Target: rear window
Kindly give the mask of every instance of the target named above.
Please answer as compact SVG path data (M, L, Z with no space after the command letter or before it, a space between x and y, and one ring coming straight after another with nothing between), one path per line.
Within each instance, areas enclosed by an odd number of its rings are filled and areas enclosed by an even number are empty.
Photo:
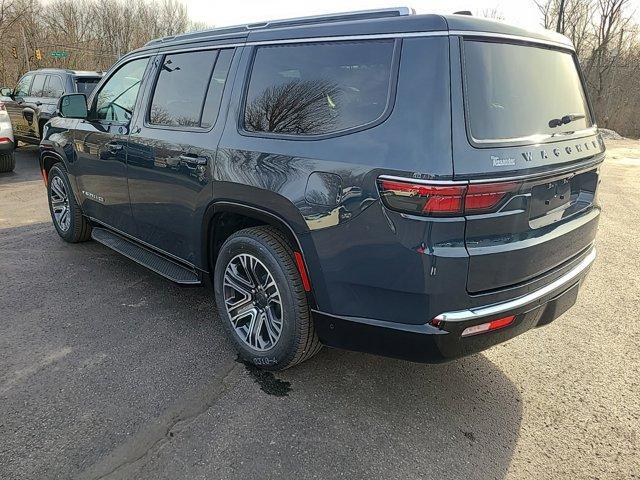
M252 132L268 132L295 135L314 135L336 132L368 124L381 117L387 108L394 46L394 40L361 42L339 42L258 47L256 51L245 105L244 124L246 130Z
M464 66L468 124L472 138L478 141L496 141L520 139L537 136L544 136L581 130L592 126L585 96L573 54L553 49L511 44L476 41L464 41ZM571 115L572 121L560 124L556 121Z
M88 97L93 91L101 79L101 78L98 77L94 78L76 78L76 89L77 93L81 93L86 95Z

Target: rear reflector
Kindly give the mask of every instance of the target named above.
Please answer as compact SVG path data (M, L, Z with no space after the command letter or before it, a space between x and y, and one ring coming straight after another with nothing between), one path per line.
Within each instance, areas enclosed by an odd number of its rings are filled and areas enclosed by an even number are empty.
M294 258L298 269L301 276L303 287L306 292L311 292L311 287L309 279L301 252L294 252Z
M377 183L382 199L386 206L393 210L420 215L437 216L457 216L468 214L487 213L493 211L502 204L506 197L520 188L519 182L501 182L481 184L453 184L449 185L421 183L413 183L409 180L391 180L380 178Z
M470 327L466 328L461 335L462 337L475 335L503 328L513 323L515 315L510 316L494 320L493 321Z

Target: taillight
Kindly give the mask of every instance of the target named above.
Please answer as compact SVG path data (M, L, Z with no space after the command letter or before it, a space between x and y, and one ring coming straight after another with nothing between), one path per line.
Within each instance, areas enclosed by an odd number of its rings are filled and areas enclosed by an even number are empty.
M502 182L498 183L478 184L471 184L468 186L465 198L465 212L472 213L480 211L483 212L493 209L510 193L518 189L520 184L516 182Z
M415 214L439 216L444 215L449 216L463 214L463 201L466 185L453 185L421 184L392 180L381 179L378 184L382 198L389 208Z
M0 102L0 111L6 111L6 109L5 105L1 100Z
M520 183L516 182L500 182L481 184L471 184L463 183L459 184L415 183L408 180L402 180L379 178L378 183L379 190L384 203L390 209L419 215L438 216L456 216L468 214L488 213L498 208L510 194L518 190Z

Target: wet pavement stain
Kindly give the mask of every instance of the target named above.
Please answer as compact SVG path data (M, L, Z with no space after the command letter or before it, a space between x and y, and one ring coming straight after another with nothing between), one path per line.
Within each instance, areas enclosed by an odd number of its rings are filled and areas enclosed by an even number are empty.
M281 397L287 396L291 390L291 386L290 382L284 381L279 379L271 372L263 370L249 362L245 361L239 357L238 357L237 361L245 366L247 372L260 387L262 391L270 395Z

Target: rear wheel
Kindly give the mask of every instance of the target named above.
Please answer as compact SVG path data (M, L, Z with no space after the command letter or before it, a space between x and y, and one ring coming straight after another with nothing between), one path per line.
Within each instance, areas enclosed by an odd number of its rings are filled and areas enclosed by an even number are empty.
M0 154L0 173L4 173L13 171L15 167L15 160L14 151L6 154Z
M307 299L291 248L286 239L273 227L254 227L239 231L228 238L222 247L216 263L214 280L216 301L219 316L243 359L268 370L281 370L295 365L309 358L319 351L321 345L315 333Z
M61 238L68 242L73 243L85 241L90 239L91 227L88 221L83 217L79 206L76 201L69 183L68 177L63 165L59 163L49 169L48 178L48 186L47 190L50 210L51 215L54 226Z

